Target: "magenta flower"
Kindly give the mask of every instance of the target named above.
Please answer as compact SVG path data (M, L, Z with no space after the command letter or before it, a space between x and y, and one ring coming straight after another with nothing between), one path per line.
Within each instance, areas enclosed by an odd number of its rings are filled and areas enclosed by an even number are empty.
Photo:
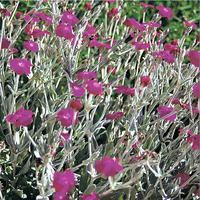
M98 83L98 81L96 80L88 80L90 81L86 81L82 84L85 85L87 90L89 93L89 94L98 95L102 95L102 84Z
M147 31L144 25L141 24L133 18L129 19L126 19L123 24L127 26L127 27L131 27L136 26L141 32L145 30Z
M28 14L24 16L23 20L27 22L31 19L32 24L33 23L36 22L40 22L41 20L35 17L32 18L32 20L29 14Z
M32 123L33 120L32 115L34 114L33 112L29 110L25 110L24 107L20 107L20 109L18 110L13 114L6 115L8 116L6 118L7 122L11 123L15 123L15 127L25 126L26 127L31 123Z
M85 91L84 87L80 86L75 82L74 83L68 82L72 88L74 96L77 97L85 96L84 95Z
M39 29L33 29L32 34L30 34L27 36L31 37L31 35L32 35L34 39L38 38L40 36L38 35L44 36L45 34L50 35L51 33L47 31L46 30L42 31Z
M97 37L96 37L87 45L91 47L97 46L96 47L98 48L102 48L107 47L105 48L109 49L112 47L108 44L100 43L97 41Z
M197 86L193 86L193 94L198 98L200 98L200 84L195 85Z
M155 8L153 7L155 6L144 3L140 2L139 6L140 5L143 5L144 7L145 8L149 8L147 7Z
M75 99L74 101L70 102L70 107L76 111L79 111L81 109L82 105L82 103L80 99Z
M0 13L2 13L4 17L5 16L6 16L10 17L11 16L10 12L6 9L2 8L0 8Z
M42 12L38 12L40 13L35 14L35 17L39 17L44 20L48 21L50 24L53 24L53 21L52 20L54 19L47 14Z
M196 193L196 195L200 197L200 191L199 189Z
M120 11L116 8L111 8L111 10L109 14L108 12L108 17L112 18L112 17L117 15L119 12ZM116 18L115 16L114 20Z
M56 118L56 119L60 119L61 123L61 125L67 127L71 126L73 121L74 115L75 113L73 109L66 108L68 109L62 109L57 113ZM76 117L74 123L75 126L78 122L78 114L77 112Z
M118 117L123 117L124 115L124 113L122 112L117 112L115 113L106 115L105 118L112 120L117 118Z
M148 25L150 27L160 27L162 25L158 23L149 22L147 23L141 23L144 25Z
M91 26L93 25L90 26L89 22L88 25L86 27L87 30L84 32L83 33L83 37L91 38L89 37L93 36L94 37L96 33L94 32L96 31L95 27Z
M134 40L131 44L136 46L134 47L138 50L144 49L142 50L146 51L147 48L150 48L150 44L148 43L136 42Z
M10 43L10 41L9 41L5 38L3 36L2 41L1 49L7 49L9 47Z
M68 195L66 195L61 192L59 193L55 193L54 196L54 200L71 200L71 197ZM43 1L44 3L44 0Z
M115 3L115 0L105 0L105 2Z
M59 138L59 142L60 140L59 146L64 147L64 144L62 138L61 140L61 136L64 137L65 141L67 141L68 140L70 136L69 133L67 133L61 132Z
M161 57L161 58L165 60L165 62L170 63L174 63L175 61L173 54L172 54L168 51L164 50L166 51L154 52L152 52L152 55L156 55Z
M193 112L200 113L197 107L192 107ZM190 110L190 105L188 104L184 104L184 108L188 110Z
M85 3L84 8L88 10L86 11L88 11L92 10L91 3Z
M188 55L189 60L190 58L190 63L194 65L196 67L200 68L200 53L196 50L191 50Z
M175 176L176 181L179 177L180 178L180 182L179 186L183 185L190 177L190 176L185 173L181 173L183 174L179 174ZM182 188L187 189L188 187L188 185L186 185Z
M142 76L140 82L140 84L144 87L148 87L146 86L150 85L150 77L148 76Z
M200 34L199 34L195 36L197 37L196 38L197 42L199 42L200 40Z
M16 19L19 19L23 13L21 12L17 12L15 15Z
M127 95L130 95L135 96L135 89L134 88L130 88L122 85L117 85L119 86L113 86L117 89L114 90L114 92L119 93L121 92Z
M184 127L180 127L178 131L181 133L183 131ZM187 134L192 135L193 134L192 130L188 130Z
M25 33L30 34L31 34L31 24L27 24L24 29L25 31Z
M84 200L100 200L100 196L94 191L92 194L85 195L79 196Z
M115 74L115 73L117 69L115 68L114 68L111 73L111 74ZM108 67L108 71L109 73L112 67L110 64Z
M55 32L57 36L62 37L63 37L67 40L73 39L72 38L76 35L72 34L72 28L71 27L64 24L61 24L56 27L56 32Z
M184 23L188 26L192 26L195 30L197 27L197 25L193 22L190 23L190 22L186 20L187 21L183 21L183 23Z
M180 100L179 102L178 98L176 98L172 101L172 105L176 105L180 104ZM170 100L172 98L167 99Z
M178 40L176 39L177 40L172 40L170 43L171 45L178 46Z
M162 118L175 110L173 109L175 108L171 107L159 106L157 109L160 114L160 118ZM175 120L177 116L175 112L174 114L173 114L170 116L166 118L164 118L165 121L169 120L170 121L174 121Z
M175 53L176 54L180 52L178 48L176 46L166 43L164 46L165 50L169 51L170 55L171 54Z
M66 172L62 173L58 171L55 171L53 177L53 186L51 187L55 188L56 192L61 193L59 194L63 194L63 198L65 196L67 192L71 191L73 189L73 185L76 185L75 177L74 173L70 170L66 170L64 171Z
M39 49L38 44L31 40L28 40L28 42L24 42L24 47L26 50L34 52L34 53L39 51Z
M109 176L113 177L117 174L115 173L118 172L123 171L123 167L119 164L118 163L116 160L108 158L109 157L106 157L102 158L102 160L98 160L95 164L95 168L99 174L100 173L104 174L104 176L109 177Z
M75 22L79 23L79 20L76 16L76 15L71 14L67 11L64 12L60 14L64 16L61 17L61 21L64 23L69 23L67 24L71 27L74 27L75 26Z
M19 75L23 75L21 74L26 73L27 75L31 73L30 68L31 67L34 65L29 61L25 59L11 59L9 62L9 64L12 68L15 73Z
M138 142L137 142L133 144L132 147L133 148L137 150L139 149L137 145L138 144L140 143Z
M158 6L155 8L159 10L159 15L162 17L168 17L166 18L171 19L173 16L173 11L172 13L171 8L167 7L165 7L160 4L160 6Z
M90 72L84 71L80 73L75 75L76 76L78 80L84 79L88 79L87 80L91 78L97 79L95 78L97 78L97 74L94 72Z

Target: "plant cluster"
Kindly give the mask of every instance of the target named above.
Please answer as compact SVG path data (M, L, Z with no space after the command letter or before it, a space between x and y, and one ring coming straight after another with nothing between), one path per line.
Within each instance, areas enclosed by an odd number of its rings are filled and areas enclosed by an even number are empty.
M198 199L200 188L198 177L200 170L199 132L200 128L200 64L198 46L200 42L200 34L187 46L183 45L192 30L198 28L196 24L187 20L182 21L185 27L183 36L167 43L166 40L169 30L161 31L163 17L169 20L173 17L172 9L161 4L155 6L141 2L137 2L143 15L140 21L122 14L128 3L120 0L108 0L98 1L92 0L88 2L62 0L37 0L31 9L27 9L25 13L18 11L19 0L12 0L10 6L5 7L0 3L1 30L0 35L0 137L0 199L52 199L56 200L81 199L85 200L130 199ZM151 19L146 18L146 14L150 9L155 13ZM103 16L103 23L98 21Z

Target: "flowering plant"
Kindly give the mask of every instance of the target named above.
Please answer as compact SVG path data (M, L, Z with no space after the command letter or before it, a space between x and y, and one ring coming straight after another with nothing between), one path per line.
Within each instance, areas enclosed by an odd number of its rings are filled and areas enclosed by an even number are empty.
M142 2L114 0L90 1L53 0L21 1L11 0L0 4L0 124L0 199L35 199L56 200L81 199L90 200L125 199L198 199L200 186L197 182L200 170L199 155L199 111L200 106L199 81L199 40L198 13L199 9L195 1L178 1L175 5L184 5L179 9L168 1L162 3L155 1L153 5Z

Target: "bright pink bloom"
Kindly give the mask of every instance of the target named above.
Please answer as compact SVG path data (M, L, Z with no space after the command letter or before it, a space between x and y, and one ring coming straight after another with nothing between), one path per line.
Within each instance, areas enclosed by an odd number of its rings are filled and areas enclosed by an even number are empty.
M192 107L193 112L199 113L199 111L197 107ZM184 107L185 109L190 110L190 105L189 104L185 104Z
M15 15L16 19L19 19L23 13L21 12L17 12Z
M91 78L97 79L95 78L97 78L97 74L94 72L90 72L84 71L80 73L75 75L76 76L78 80L84 79L88 79L87 80Z
M172 105L176 105L180 104L180 100L179 102L178 98L176 98L172 101ZM167 99L170 100L172 98Z
M190 177L190 176L185 173L181 173L183 174L179 174L175 176L176 181L179 177L180 178L180 182L179 186L183 185ZM186 185L182 188L187 189L188 187L188 185Z
M62 23L69 23L67 24L71 27L74 27L75 26L75 22L79 23L79 20L76 16L76 15L71 14L67 11L64 12L60 14L63 15L61 18Z
M123 24L127 26L127 27L131 27L136 26L141 32L145 30L147 31L144 25L141 24L133 18L129 19L126 19Z
M199 189L196 193L196 195L200 197L200 191Z
M137 145L138 144L140 143L138 142L136 142L136 143L132 145L132 149L133 148L137 150L139 149Z
M53 24L53 21L52 20L54 19L47 14L42 12L38 12L40 13L35 14L35 17L39 17L44 20L48 21L50 24Z
M82 105L82 103L80 99L75 99L74 101L70 102L70 107L74 109L75 111L79 111L81 109Z
M53 186L51 187L55 188L56 192L61 193L59 194L63 194L63 196L65 196L67 191L68 192L71 191L73 189L73 185L76 185L75 178L75 177L74 173L70 170L66 170L64 171L66 172L62 173L58 171L55 171L53 177Z
M197 37L196 38L197 42L199 42L200 40L200 34L199 34L195 36Z
M155 6L144 3L140 2L139 6L140 5L142 5L146 8L148 7L155 8L153 7Z
M149 48L150 48L150 44L148 43L137 42L133 41L131 44L136 46L134 47L138 50L144 49L142 50L146 51L148 47Z
M200 68L200 53L196 50L191 50L189 53L188 58L190 59L190 63L194 65L196 67Z
M195 150L200 149L200 140L199 139L200 135L199 134L195 134L197 135L191 136L188 138L187 137L187 141L186 145L188 143L192 143L192 149Z
M135 89L134 88L130 88L122 85L117 85L119 86L114 86L116 89L113 91L117 93L121 92L127 95L130 95L135 96Z
M60 119L61 123L61 125L67 127L71 126L73 121L74 115L75 114L73 109L66 108L68 109L62 109L57 113L56 118L56 119ZM75 126L78 122L78 112L76 115L76 120L75 118L74 124Z
M8 116L6 118L7 122L11 123L15 123L15 127L24 126L26 127L27 126L31 123L32 123L33 120L32 115L34 114L33 112L29 110L25 110L24 107L20 107L20 109L18 110L13 114L6 115Z
M51 33L47 31L46 30L42 31L39 29L33 29L33 30L32 34L30 35L30 34L27 36L32 37L30 36L32 35L34 39L38 38L40 36L38 35L44 36L45 34L50 35Z
M36 52L40 51L39 50L38 44L31 40L28 40L28 42L24 42L24 48L29 51Z
M91 38L89 37L94 36L95 36L96 33L94 32L96 31L95 27L93 27L92 25L87 27L86 25L86 27L87 31L83 32L83 37ZM88 24L89 24L89 23L88 22Z
M84 8L88 10L86 11L88 11L92 10L91 3L85 3Z
M168 17L166 18L171 19L173 16L173 11L172 13L171 8L167 7L165 7L160 4L160 6L158 6L155 8L159 10L159 15L162 17Z
M144 87L148 87L146 86L150 85L150 77L148 76L142 76L140 82L140 84Z
M176 39L177 40L172 40L170 43L171 45L178 46L178 40Z
M141 23L144 25L148 25L150 27L160 27L162 25L158 23L149 22L147 23Z
M115 3L115 0L105 0L105 2Z
M98 48L102 48L107 47L105 48L109 49L112 47L108 44L100 43L97 41L97 37L96 37L87 45L91 47L97 46L96 47Z
M25 33L30 34L31 34L31 24L27 24L24 29L25 31Z
M64 144L62 139L61 136L64 137L65 141L67 141L68 140L70 136L69 133L67 133L61 132L59 138L59 142L60 140L59 146L64 147Z
M176 54L180 52L178 48L176 46L166 43L164 46L165 50L169 51L170 55L171 54L175 53Z
M112 18L112 17L117 15L119 12L120 11L116 8L111 8L111 10L108 14L108 17ZM116 18L116 17L115 16L115 18Z
M70 196L65 194L61 192L59 194L58 192L54 194L54 200L71 200L71 197ZM43 1L44 3L44 0Z
M68 82L72 88L74 96L77 97L85 96L84 95L85 91L84 87L80 86L75 82L74 83Z
M107 177L112 176L110 177L114 177L116 175L116 171L117 172L123 171L123 167L119 164L118 163L116 160L108 158L109 157L106 157L102 158L102 160L98 160L95 164L95 169L96 169L98 173L102 173L103 174Z
M193 86L193 94L198 98L200 98L200 84L195 85L197 86Z
M195 30L197 27L197 25L193 22L190 23L190 22L186 20L187 21L183 21L183 23L184 23L188 26L192 26Z
M194 134L193 133L192 130L188 130L187 134L188 133L190 135ZM180 127L180 129L178 131L181 133L183 131L184 127Z
M8 51L8 54L12 52L10 51L12 50L13 53L17 53L18 51L18 49L14 48L12 48L12 49Z
M84 200L100 200L100 196L94 191L92 194L85 195L79 196Z
M9 62L9 64L12 68L15 73L19 75L23 75L21 74L26 73L27 75L31 73L30 68L31 67L34 65L29 61L25 59L11 59Z
M31 19L31 21L29 21L33 23L36 22L40 22L41 20L37 18L33 17L32 20L30 16L30 14L29 16L28 14L24 16L23 20L27 22L30 20Z
M123 117L124 115L124 113L122 112L117 112L115 113L106 115L105 118L112 120L117 118L118 117Z
M174 111L174 108L172 107L159 106L157 109L160 114L160 118L162 118L167 115ZM175 112L174 114L173 114L170 116L166 118L164 118L165 121L169 120L170 121L174 121L175 120L177 116Z
M102 84L98 83L98 81L96 80L88 80L90 81L86 81L82 84L85 85L87 90L89 93L89 94L98 95L102 95Z
M2 40L2 44L1 48L3 49L7 49L9 47L10 43L10 41L9 41L5 38L3 36Z
M114 68L111 73L111 74L115 74L115 73L117 69L115 68ZM108 71L109 73L112 67L110 64L108 67Z
M0 8L0 13L3 13L3 16L7 16L10 17L11 16L10 12L6 9L2 8Z
M169 51L165 51L167 50L163 51L157 52L152 52L152 55L156 55L161 57L161 58L165 60L165 62L170 63L174 63L175 61L173 54L170 54Z
M56 29L56 35L60 37L64 37L66 40L70 40L71 39L75 36L72 32L72 28L71 27L64 24L61 24L57 26Z

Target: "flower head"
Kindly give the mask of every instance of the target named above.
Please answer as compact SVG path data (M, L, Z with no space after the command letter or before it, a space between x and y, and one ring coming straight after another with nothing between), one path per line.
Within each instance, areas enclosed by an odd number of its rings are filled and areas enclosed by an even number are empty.
M17 12L15 15L16 19L19 19L23 13L21 12Z
M115 3L115 0L105 0L105 2Z
M165 7L160 4L160 6L158 6L155 8L159 10L159 15L162 17L168 17L166 18L171 19L173 16L173 11L172 13L171 8L167 7Z
M116 171L117 172L123 171L123 167L119 164L118 163L116 160L108 158L109 157L106 157L102 158L102 160L98 160L95 164L95 169L96 169L98 173L102 173L103 174L107 177L112 176L110 177L114 177L116 175Z
M71 200L71 197L70 196L65 194L61 192L59 194L58 192L54 194L54 200ZM44 0L43 1L44 3Z
M186 145L188 143L192 143L192 149L195 150L200 149L200 139L199 141L200 135L199 134L195 134L197 135L191 136L188 138L187 137L187 141Z
M173 109L175 108L171 107L159 106L157 109L160 114L160 118L162 118L175 110ZM166 118L164 118L165 121L169 120L170 121L174 121L175 120L177 116L176 117L176 113L175 113L170 116Z
M189 53L188 58L190 59L190 63L194 65L196 67L200 68L200 53L196 50L191 50Z
M74 101L70 102L70 107L74 109L75 111L79 111L81 109L82 105L82 103L80 99L75 99Z
M2 41L1 49L2 48L3 49L7 49L9 47L10 43L10 41L9 41L5 38L3 36Z
M55 171L53 177L53 188L55 188L56 192L61 193L59 194L63 194L63 196L65 196L67 191L68 192L71 191L73 189L73 185L76 185L75 178L75 177L74 173L70 170L66 170L64 173L58 172L60 171Z
M161 25L162 24L150 22L146 23L145 22L141 24L146 25L148 25L150 27L160 27Z
M200 34L198 34L197 36L196 34L196 38L197 42L200 42Z
M61 140L61 136L64 137L65 141L67 141L68 140L70 136L69 133L67 133L61 132L59 138L59 142L60 140L59 146L64 147L64 144L62 138Z
M185 173L181 173L183 174L179 174L175 176L176 181L179 177L180 178L180 182L179 186L183 185L190 177L190 176ZM187 189L188 187L188 185L186 185L182 188Z
M164 46L165 50L169 51L170 54L175 53L176 55L179 51L180 52L178 48L176 46L166 43Z
M84 87L80 86L75 82L74 83L68 82L72 88L74 96L77 97L85 96L84 95L85 91Z
M89 94L98 95L102 95L102 84L98 83L98 81L96 80L88 80L90 81L86 81L82 84L85 85L87 90L89 93Z
M56 27L56 32L55 32L57 36L62 37L63 37L67 40L69 40L73 38L74 38L74 36L76 35L72 34L72 29L71 27L64 24L61 24Z
M27 126L31 123L32 123L33 120L32 115L34 114L33 112L29 110L25 110L24 107L20 107L20 109L18 110L13 114L6 115L8 116L6 118L7 122L11 123L15 123L15 127L24 126L26 127Z
M183 23L184 23L188 26L192 26L195 30L197 27L197 25L193 22L190 23L190 22L186 20L187 21L183 21Z
M192 135L193 135L193 134L192 130L188 130L187 134ZM180 127L178 131L181 133L183 131L184 127Z
M117 15L119 12L120 11L116 8L111 8L111 10L109 14L108 12L108 17L112 18L112 17ZM116 18L116 17L115 16L115 18Z
M178 40L176 39L177 40L172 40L170 43L171 45L178 46Z
M2 13L4 17L5 16L6 16L10 17L11 16L10 12L6 9L2 8L0 8L0 13Z
M112 66L110 64L108 67L108 71L109 73L112 68ZM114 68L111 73L111 74L115 74L115 73L117 69L115 68Z
M152 52L152 55L156 55L161 57L161 58L165 60L165 62L170 63L174 63L175 61L173 54L172 54L168 51L164 50L166 51L154 52Z
M118 117L123 117L124 115L124 113L122 112L117 112L115 113L106 115L105 118L112 120Z
M200 84L195 85L197 86L193 86L193 94L198 98L200 98Z
M126 19L123 24L127 26L127 27L131 27L136 26L141 32L145 30L147 31L144 25L141 24L133 18L129 19Z
M148 76L142 76L140 82L140 84L144 87L148 87L146 86L150 85L150 77Z
M85 195L79 196L84 200L100 200L100 196L94 191L92 194Z
M22 75L24 73L29 74L31 73L30 68L31 67L34 65L29 61L25 59L11 59L9 62L9 64L12 68L15 73L19 75Z
M31 40L28 40L28 42L24 42L24 47L26 50L34 52L38 52L39 49L38 44Z
M52 20L54 19L47 14L43 12L38 12L40 13L35 14L35 17L39 17L44 20L48 21L50 24L53 24L53 21Z
M87 80L91 78L97 79L95 78L97 78L97 74L94 72L92 72L84 71L80 73L75 75L76 76L78 80L84 79L88 79Z
M146 8L150 7L153 8L155 7L152 5L151 5L144 3L140 2L139 6L140 5L142 5Z
M148 43L137 42L133 41L131 44L136 46L134 47L138 50L144 49L142 50L146 51L148 47L149 48L150 48L150 44Z
M62 127L63 126L68 127L72 125L74 116L75 113L73 109L72 109L66 108L68 109L61 109L58 113L57 112L56 119L60 119ZM78 122L78 113L77 113L75 119L74 124L75 126Z
M91 3L85 3L84 8L88 10L86 11L88 11L92 10Z
M63 15L61 18L62 23L66 23L69 25L67 26L74 27L75 26L75 22L79 23L79 19L75 16L77 15L72 14L67 11L64 12L60 15Z
M35 17L32 18L32 20L29 14L28 14L24 16L23 20L27 22L31 19L32 24L33 23L36 22L40 22L41 20Z
M134 88L130 88L122 85L117 85L119 86L114 86L116 89L113 91L117 93L121 92L125 94L126 95L130 95L135 96L135 89Z

